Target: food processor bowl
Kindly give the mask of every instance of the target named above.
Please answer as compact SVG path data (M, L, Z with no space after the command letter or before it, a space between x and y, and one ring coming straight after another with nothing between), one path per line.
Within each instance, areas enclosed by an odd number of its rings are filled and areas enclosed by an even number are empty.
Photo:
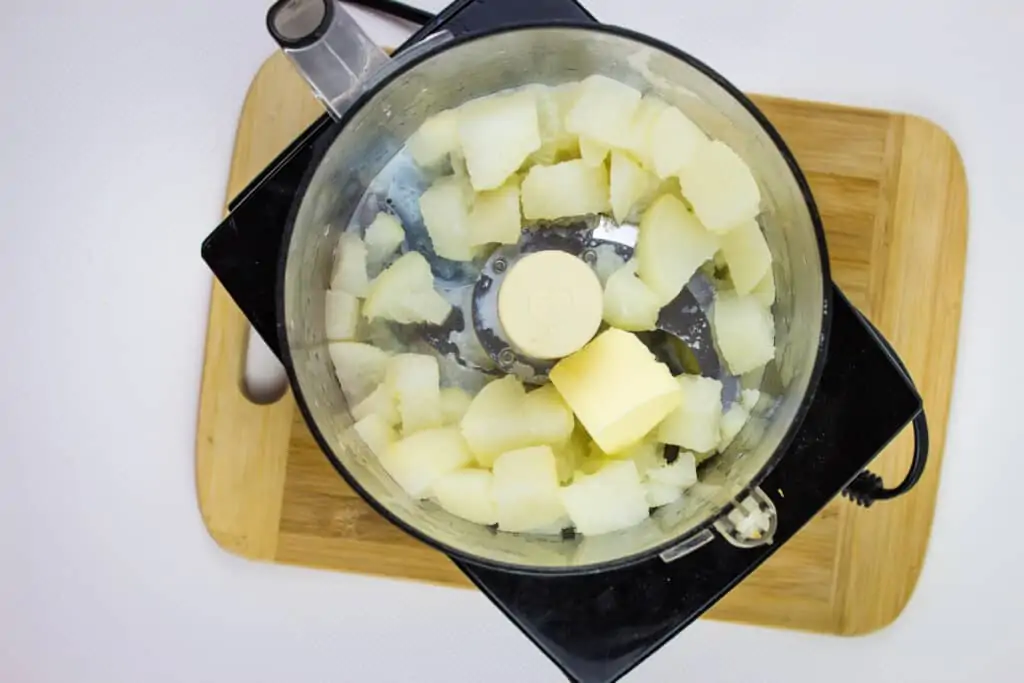
M808 186L791 153L766 119L742 93L706 65L674 48L642 34L599 24L552 23L509 27L432 44L367 80L348 106L337 107L339 119L317 144L316 158L303 182L285 233L277 296L280 351L298 403L317 441L342 476L377 510L412 534L458 559L511 571L549 573L591 573L655 556L686 552L709 540L712 528L754 493L767 506L771 504L756 487L781 457L796 432L817 386L827 346L832 288L822 226ZM712 137L731 145L752 169L762 196L760 222L772 255L777 294L774 307L776 355L765 371L740 378L743 387L762 390L751 418L729 448L701 465L701 482L678 502L654 510L650 518L631 529L590 537L567 533L549 535L505 533L457 518L430 501L413 500L399 487L353 430L350 408L333 371L325 329L325 298L341 231L382 200L399 213L411 234L405 247L430 251L414 235L425 234L415 199L428 180L403 159L405 142L428 117L477 97L538 83L552 86L596 74L611 77L678 107ZM435 276L446 282L471 282L478 272L429 255ZM382 331L373 341L391 351L430 351L422 339ZM442 374L471 382L442 360Z

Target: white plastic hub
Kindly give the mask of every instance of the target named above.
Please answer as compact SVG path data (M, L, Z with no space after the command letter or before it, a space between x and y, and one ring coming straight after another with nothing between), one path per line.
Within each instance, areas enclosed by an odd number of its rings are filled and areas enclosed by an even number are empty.
M500 321L510 341L522 354L539 359L555 359L567 356L577 351L594 337L602 321L603 292L599 279L590 267L577 257L559 250L547 250L526 255L514 264L504 279L498 294L498 312Z

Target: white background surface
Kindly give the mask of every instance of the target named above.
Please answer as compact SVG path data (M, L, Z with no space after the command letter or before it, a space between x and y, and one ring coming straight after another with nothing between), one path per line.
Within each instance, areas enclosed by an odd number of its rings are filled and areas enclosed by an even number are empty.
M249 80L273 47L263 28L265 0L0 2L0 436L0 680L15 683L46 681L559 681L555 668L478 593L245 562L219 550L203 529L194 495L193 446L210 276L199 257L199 244L220 216L237 115ZM1015 286L1024 239L1020 213L1024 10L1018 1L847 2L644 0L589 0L597 17L661 37L705 59L744 89L911 111L941 123L960 145L970 181L971 217L967 283L953 413L931 549L916 594L900 620L871 637L847 640L700 621L629 676L628 681L862 681L1018 680L1022 609L1018 491L1023 471L1019 391L1023 304ZM369 26L382 42L397 43L403 30L378 20ZM419 0L437 10L442 0Z

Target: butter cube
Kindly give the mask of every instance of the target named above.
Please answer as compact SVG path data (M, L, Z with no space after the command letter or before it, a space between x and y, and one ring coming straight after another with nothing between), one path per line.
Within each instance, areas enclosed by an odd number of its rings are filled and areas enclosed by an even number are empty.
M593 439L605 453L616 453L639 441L679 405L681 398L679 387L667 366L657 361L644 344L633 334L613 328L602 333L584 348L556 364L550 374L551 381Z

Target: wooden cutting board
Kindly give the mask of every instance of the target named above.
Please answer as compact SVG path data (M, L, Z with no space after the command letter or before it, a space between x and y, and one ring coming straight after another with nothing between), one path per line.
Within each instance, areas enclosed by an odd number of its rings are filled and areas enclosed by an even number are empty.
M967 190L962 163L952 140L930 121L905 115L756 95L755 100L787 140L807 174L824 219L835 278L849 297L889 338L907 364L924 398L932 435L931 458L924 477L911 495L865 510L836 499L781 550L708 613L709 618L849 635L866 633L892 623L907 603L924 562L936 498L954 370L966 246ZM469 587L469 583L447 558L401 532L370 509L336 474L310 436L290 394L270 405L256 405L245 396L242 379L249 324L217 281L213 282L197 437L197 489L203 517L211 536L224 548L246 558ZM243 107L230 174L228 198L233 196L323 110L279 52L265 63L252 83ZM891 483L900 480L908 467L912 438L903 433L871 467Z

